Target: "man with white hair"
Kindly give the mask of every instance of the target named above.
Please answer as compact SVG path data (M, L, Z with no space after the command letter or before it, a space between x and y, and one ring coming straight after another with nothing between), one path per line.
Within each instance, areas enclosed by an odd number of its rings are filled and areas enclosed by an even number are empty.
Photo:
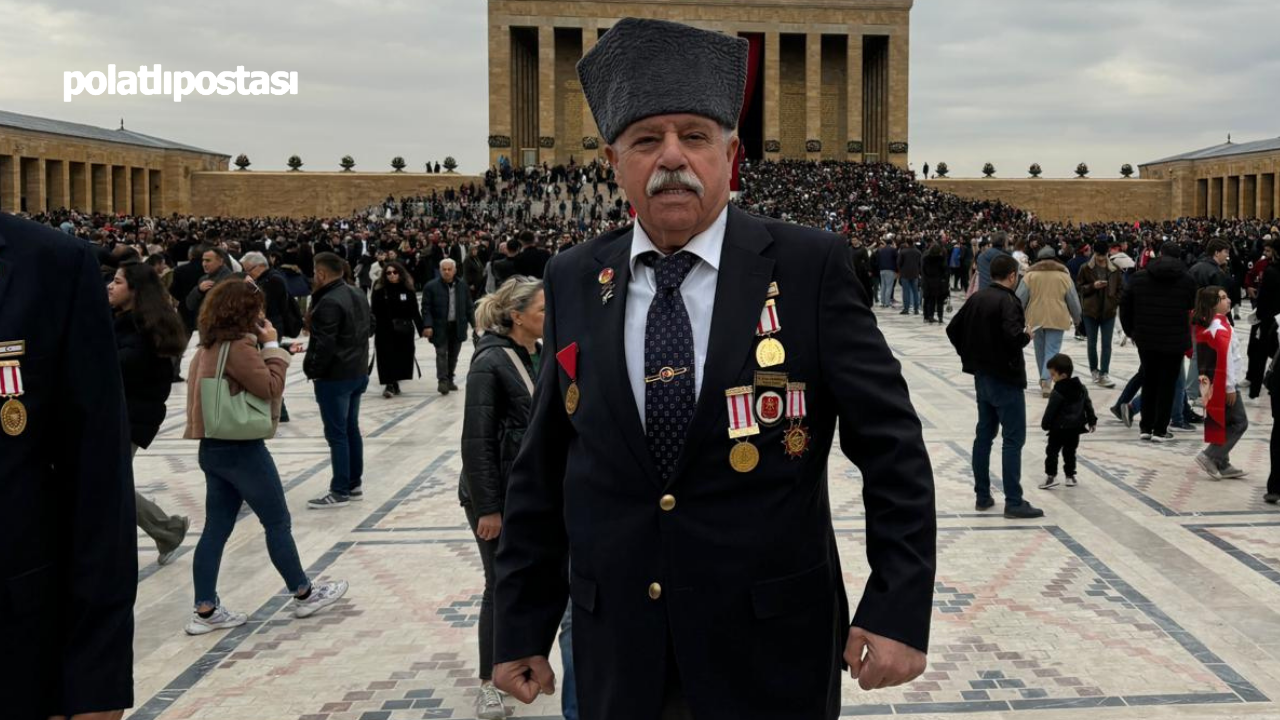
M468 327L475 328L474 310L467 285L457 279L457 263L451 258L446 258L439 263L439 275L424 286L422 300L423 336L431 341L436 351L436 370L439 392L443 395L459 389L455 382L455 376L462 340L467 337Z
M829 720L841 712L841 665L847 665L864 691L903 684L920 675L926 664L936 553L933 475L907 385L855 280L849 244L838 235L755 217L729 204L729 180L740 141L733 132L743 104L748 62L747 40L659 20L621 19L578 64L579 78L618 179L636 212L636 223L561 252L546 266L543 362L527 434L510 474L496 568L494 684L525 704L556 687L547 658L567 602L571 600L577 699L584 719ZM838 418L842 451L861 471L870 575L851 625L825 473Z

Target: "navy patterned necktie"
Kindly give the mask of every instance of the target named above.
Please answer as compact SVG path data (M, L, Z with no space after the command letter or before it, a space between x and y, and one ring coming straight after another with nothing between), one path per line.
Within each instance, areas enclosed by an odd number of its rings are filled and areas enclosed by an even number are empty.
M669 480L681 451L687 429L695 408L695 355L691 324L679 287L700 258L688 251L664 257L651 251L641 260L654 269L656 281L656 293L648 312L645 331L645 423L648 446L663 483Z

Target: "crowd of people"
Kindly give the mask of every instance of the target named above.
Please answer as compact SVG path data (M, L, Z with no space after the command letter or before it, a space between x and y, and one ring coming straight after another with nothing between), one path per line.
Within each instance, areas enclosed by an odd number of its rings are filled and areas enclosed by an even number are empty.
M480 184L400 199L341 218L128 217L56 211L31 218L88 242L100 266L112 309L134 453L149 446L163 421L171 383L187 378L187 438L199 440L198 457L207 482L204 528L194 554L194 608L185 632L197 634L243 625L247 616L223 606L216 587L222 551L244 502L264 526L271 561L295 596L294 613L303 618L335 603L348 590L345 581L313 583L301 567L280 479L265 441L288 416L282 392L292 356L304 352L334 469L328 493L307 502L310 509L338 509L363 498L362 400L374 370L382 398L393 398L417 375L416 340L426 338L434 347L436 392L455 392L462 342L476 344L466 386L461 499L484 565L478 717L503 717L502 699L492 685L493 570L506 478L530 419L534 382L542 363L543 273L553 255L631 220L632 210L606 163L584 165L491 169ZM943 326L976 383L979 417L972 457L978 510L991 508L989 456L997 433L1002 433L1005 517L1026 518L1044 514L1024 498L1020 482L1029 374L1048 403L1040 425L1048 434L1043 489L1056 487L1059 455L1068 487L1075 485L1078 438L1099 424L1087 386L1062 347L1068 331L1086 342L1091 385L1109 390L1113 341L1136 343L1142 366L1108 409L1118 423L1139 425L1141 441L1160 443L1203 424L1208 444L1195 462L1213 480L1244 477L1229 455L1248 427L1244 401L1270 388L1273 415L1280 395L1267 361L1276 354L1280 269L1273 259L1280 230L1255 220L1189 219L1164 222L1068 224L1047 222L1002 203L968 201L922 186L910 173L884 163L744 162L737 205L756 214L839 233L851 241L853 276L870 305ZM191 523L136 494L137 524L156 542L161 565L171 563ZM1265 502L1280 501L1275 431ZM1035 368L1028 374L1022 352L1033 344ZM235 396L259 398L258 405L227 405ZM186 367L179 362L194 337L197 349ZM572 632L567 612L562 626L562 648Z

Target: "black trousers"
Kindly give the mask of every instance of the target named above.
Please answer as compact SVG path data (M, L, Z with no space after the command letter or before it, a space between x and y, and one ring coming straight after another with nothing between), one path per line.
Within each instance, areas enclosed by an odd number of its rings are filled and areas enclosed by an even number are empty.
M1140 423L1140 432L1161 435L1168 432L1179 369L1184 357L1182 353L1165 353L1145 351L1139 346L1139 356L1143 372L1142 393L1143 397L1142 404L1143 410Z
M945 306L946 296L932 293L925 293L924 298L924 315L926 319L934 318L940 322L943 320L943 310Z
M1064 473L1068 478L1076 475L1076 469L1077 452L1081 435L1080 431L1056 430L1050 430L1048 437L1045 464L1045 473L1049 476L1056 476L1058 467L1058 454L1062 455Z
M445 337L439 339L435 344L437 380L441 382L450 381L454 379L458 362L462 340L458 333L456 323L450 323L447 327Z
M484 541L476 537L482 563L485 583L483 592L478 626L479 656L479 676L482 681L492 680L494 662L493 657L495 644L493 619L494 615L493 590L495 583L495 561L499 540ZM473 535L478 527L478 518L474 513L470 505L465 505L464 510Z

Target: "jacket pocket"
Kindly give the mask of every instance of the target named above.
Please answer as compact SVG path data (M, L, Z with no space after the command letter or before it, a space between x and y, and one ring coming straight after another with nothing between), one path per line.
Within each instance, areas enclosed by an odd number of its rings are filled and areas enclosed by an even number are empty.
M571 573L569 593L573 603L586 612L594 615L597 595L597 583L576 573Z
M751 590L752 607L756 618L761 620L789 614L818 601L830 593L829 563L825 561L819 565L796 574L756 583Z

